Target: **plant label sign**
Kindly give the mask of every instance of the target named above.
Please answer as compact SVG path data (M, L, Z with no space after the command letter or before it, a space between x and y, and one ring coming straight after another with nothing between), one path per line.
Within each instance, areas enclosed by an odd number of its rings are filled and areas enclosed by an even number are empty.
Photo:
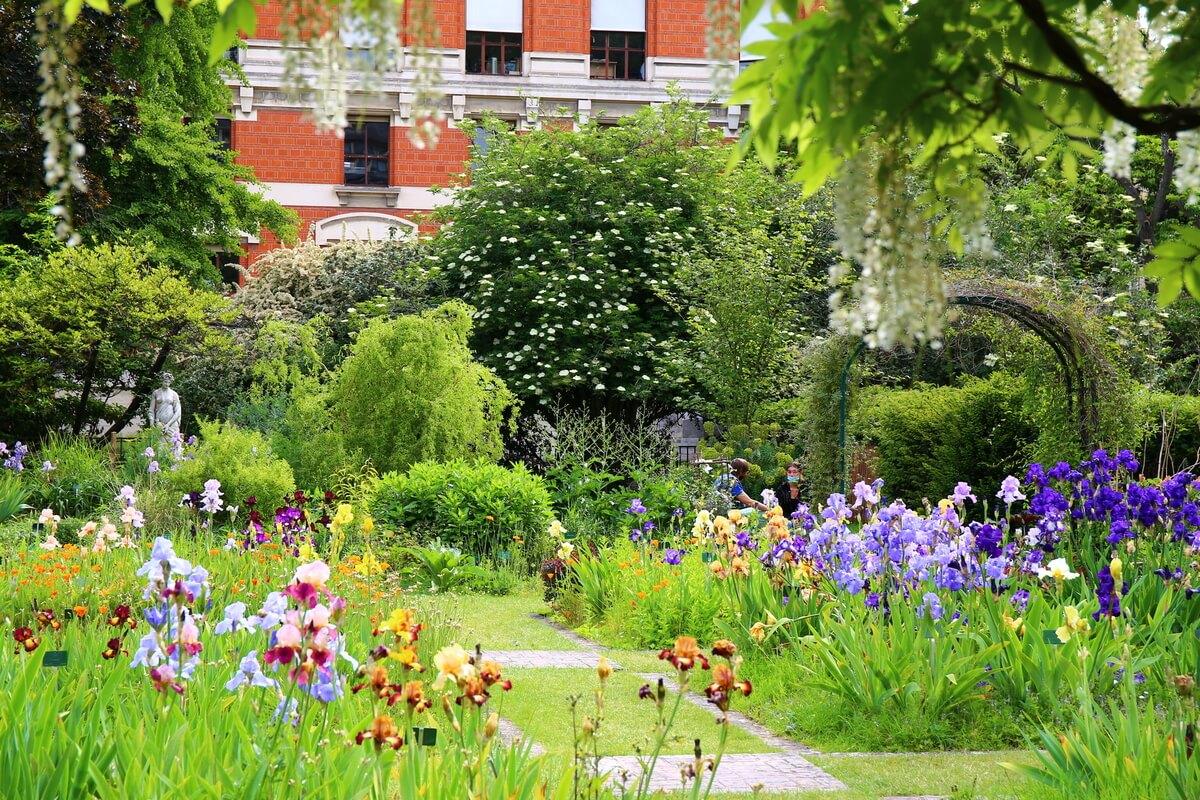
M432 746L436 745L437 737L437 728L429 727L413 727L413 737L416 743L425 746Z
M68 661L68 652L64 650L54 650L44 652L42 663L43 668L58 667L66 666Z

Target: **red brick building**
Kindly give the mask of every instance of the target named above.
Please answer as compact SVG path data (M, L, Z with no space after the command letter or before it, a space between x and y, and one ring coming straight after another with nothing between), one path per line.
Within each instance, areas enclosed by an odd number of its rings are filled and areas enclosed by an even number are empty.
M347 236L385 238L391 230L404 237L417 231L411 218L447 200L430 189L449 184L468 158L468 138L454 123L488 113L509 121L517 130L529 130L554 117L615 119L667 98L667 85L675 81L688 97L711 111L712 124L737 132L741 110L725 108L713 95L713 65L706 57L706 0L435 0L445 130L436 149L420 151L410 143L413 68L410 47L401 48L399 72L385 76L381 93L352 96L351 123L343 136L320 134L282 89L278 2L260 8L258 30L238 53L247 81L232 83L232 118L221 129L240 162L253 168L269 197L297 211L302 220L301 236L327 243ZM277 244L269 235L247 238L248 261Z

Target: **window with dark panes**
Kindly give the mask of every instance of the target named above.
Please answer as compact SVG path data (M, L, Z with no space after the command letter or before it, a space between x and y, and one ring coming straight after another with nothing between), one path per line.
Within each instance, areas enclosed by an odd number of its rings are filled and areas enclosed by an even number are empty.
M382 121L363 121L346 126L344 140L344 184L351 185L387 186L389 182L389 147L390 123Z
M518 33L482 31L466 31L466 72L470 74L509 75L520 75L522 63L522 35Z
M232 150L232 123L231 119L225 118L219 118L215 120L216 134L216 138L225 150Z
M641 32L599 31L591 31L590 77L600 79L645 80L645 34Z

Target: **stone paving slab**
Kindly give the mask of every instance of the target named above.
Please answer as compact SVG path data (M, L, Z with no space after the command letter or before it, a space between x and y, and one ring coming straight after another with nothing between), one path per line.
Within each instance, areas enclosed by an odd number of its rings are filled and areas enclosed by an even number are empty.
M486 651L484 656L498 661L503 667L516 668L596 668L602 653L595 651L512 650ZM610 662L614 669L620 668L618 664Z
M523 732L515 723L505 718L501 718L499 723L498 734L505 743L511 746L517 744L526 738ZM532 742L530 746L531 753L536 756L545 753L545 748L536 742Z
M584 649L595 652L602 652L608 649L594 641L585 637L554 619L544 614L538 613L531 613L530 617L547 625L563 636Z
M763 725L743 714L736 711L730 711L728 715L731 723L753 735L768 744L784 752L801 755L817 755L819 751L804 744L782 736L776 735ZM720 714L719 710L702 696L690 692L684 696L686 700L716 716ZM679 687L671 676L655 673L640 673L642 677L653 684L661 677L666 687L671 691L678 692Z
M758 790L765 792L834 791L847 789L846 785L797 754L727 754L722 758L713 783L713 791L723 793L743 793ZM660 756L649 784L651 789L676 790L684 787L681 770L694 761L692 755ZM618 785L624 780L626 786L635 786L643 769L636 756L603 757L599 764L601 772L611 772L610 780Z

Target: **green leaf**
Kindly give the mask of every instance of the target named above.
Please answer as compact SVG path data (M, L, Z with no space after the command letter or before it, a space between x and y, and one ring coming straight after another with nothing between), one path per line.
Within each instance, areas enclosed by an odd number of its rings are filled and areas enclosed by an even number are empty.
M111 12L111 9L108 0L86 0L88 6L101 12L106 14Z
M1070 149L1064 148L1061 161L1061 169L1065 178L1069 183L1073 183L1077 180L1078 170L1078 163L1076 155Z
M1160 279L1158 283L1158 290L1157 301L1160 308L1165 308L1175 301L1181 293L1183 282L1182 272Z
M1194 227L1186 227L1180 226L1175 229L1175 233L1179 234L1180 238L1185 242L1200 251L1200 228Z
M63 10L65 21L68 26L74 23L82 9L82 0L67 0L64 4Z
M1157 245L1154 249L1154 253L1158 258L1177 259L1185 259L1190 258L1196 255L1197 250L1181 240L1168 240Z
M1182 276L1183 284L1194 298L1200 299L1200 257L1190 263L1185 265L1182 271Z
M155 6L163 20L169 23L172 15L174 0L155 0Z

